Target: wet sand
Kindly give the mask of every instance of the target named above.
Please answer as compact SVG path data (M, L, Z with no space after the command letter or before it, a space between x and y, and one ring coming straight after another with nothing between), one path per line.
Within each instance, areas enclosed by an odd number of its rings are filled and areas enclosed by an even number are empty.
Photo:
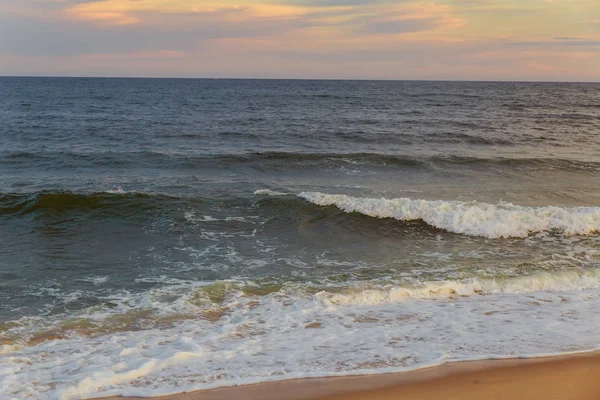
M158 398L164 400L224 400L229 399L268 400L429 400L438 398L448 400L600 400L600 352L542 358L495 360L450 363L437 367L402 373L329 378L299 379L186 393ZM135 399L119 397L110 400Z

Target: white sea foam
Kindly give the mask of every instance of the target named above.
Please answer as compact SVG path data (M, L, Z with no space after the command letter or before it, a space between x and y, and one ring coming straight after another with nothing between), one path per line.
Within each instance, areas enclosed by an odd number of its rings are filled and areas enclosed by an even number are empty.
M102 284L107 282L109 278L108 276L89 276L87 277L78 279L78 281L84 282L88 282L93 284L96 286L102 285Z
M241 279L212 282L188 280L168 275L141 277L135 283L151 283L152 288L142 292L103 292L101 298L106 306L97 305L57 322L20 320L11 337L26 337L27 333L52 332L66 337L31 345L19 342L0 346L0 398L28 398L77 399L116 395L139 396L158 396L193 390L293 378L389 372L425 367L447 361L502 356L520 356L591 349L599 346L597 328L600 324L600 267L595 249L577 252L554 255L535 264L536 273L528 273L529 266L518 270L520 275L493 279L484 277L502 275L495 270L480 271L481 278L435 280L405 275L356 281L328 279L307 283L276 280L252 282ZM325 259L315 261L320 265L338 265L352 270L353 261ZM48 287L55 299L69 299L72 293L62 293L56 281ZM302 260L277 258L278 262L293 265L300 271L308 266ZM74 328L81 321L84 333L97 328L107 333L83 336ZM234 250L214 245L224 257L238 257ZM180 248L193 254L215 251L203 246L196 249ZM573 262L565 270L563 260L572 258ZM579 238L565 238L575 244ZM93 282L99 277L90 275L89 281ZM370 265L365 263L359 269L368 269ZM223 262L223 269L232 263Z
M502 202L496 205L474 202L413 200L408 198L385 199L352 197L346 195L304 192L297 196L320 206L335 206L346 212L355 212L378 218L392 218L405 221L412 220L421 220L434 227L461 234L491 238L526 237L532 233L547 231L558 231L566 235L585 235L600 232L600 207L579 207L573 208L549 207L525 207Z
M105 193L112 194L126 194L127 192L123 189L120 187L116 187L112 189L110 189L105 191Z
M293 195L293 193L288 193L273 191L269 189L259 189L254 192L254 195L274 196L282 196Z
M294 291L281 291L263 296L252 296L233 289L217 309L223 314L212 319L185 320L173 326L87 337L74 334L65 339L48 341L32 346L4 345L0 359L0 398L40 398L79 399L112 395L157 396L198 389L292 378L400 371L433 365L446 361L483 358L491 356L511 356L567 352L596 348L599 344L596 327L600 326L600 292L598 288L556 292L544 290L552 285L541 285L542 290L506 296L511 284L486 296L447 296L422 300L417 296L408 301L363 301L356 297L351 301L341 301L337 294L300 295ZM585 274L567 280L576 288ZM157 307L155 299L150 305Z
M400 302L412 299L434 299L453 298L469 296L482 296L494 294L524 294L542 292L564 292L596 288L600 287L600 269L579 271L541 272L530 275L507 278L455 280L432 282L427 282L421 285L407 286L394 286L383 288L352 290L341 293L332 293L325 291L317 294L317 296L333 304L358 304L369 305Z

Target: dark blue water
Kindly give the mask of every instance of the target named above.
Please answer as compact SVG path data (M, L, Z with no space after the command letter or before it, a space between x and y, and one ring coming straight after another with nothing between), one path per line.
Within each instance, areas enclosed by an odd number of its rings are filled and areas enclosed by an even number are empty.
M466 295L515 296L514 305L524 300L516 295L593 289L598 285L600 209L600 84L433 82L33 78L0 78L0 344L15 357L31 357L42 346L73 341L105 340L136 332L168 337L185 322L209 323L202 332L219 332L232 324L251 325L282 304L341 296L356 307L398 306L397 291L411 291L407 298L466 296L489 313L490 304ZM355 369L370 362L373 369L417 366L437 358L409 345L412 362L371 363L379 350L367 346L362 359L340 367L339 353L318 353L320 375ZM537 353L594 347L586 332L558 340L556 330L536 345L517 329L506 334L522 337L522 351L530 344ZM11 380L0 370L6 396L24 397L22 390L38 371L20 367ZM260 381L275 370L262 361L247 361L263 372L232 374L227 382ZM474 346L463 355L506 354L504 347L491 349L487 341L473 338ZM256 315L231 319L232 301L258 306ZM289 377L313 367L298 361L283 362L278 376ZM550 309L534 315L550 327L558 314ZM292 335L271 339L283 343L309 339ZM288 322L279 321L260 330L271 333ZM70 396L68 386L60 386L51 396ZM310 309L290 310L289 318L298 319ZM216 352L232 350L215 339L212 344ZM40 385L44 390L57 384L50 375ZM331 317L326 308L315 319L319 324ZM327 333L355 332L349 324ZM396 328L373 322L386 335ZM457 356L456 346L436 353ZM186 374L175 371L168 377L175 382ZM66 367L54 375L75 373ZM139 383L153 394L162 392Z
M365 158L377 166L377 155L390 155L408 163L414 160L413 170L434 169L438 163L461 164L463 158L481 159L481 169L488 161L500 158L531 161L548 165L566 160L576 163L597 162L600 151L597 133L600 127L598 101L600 86L591 84L562 84L303 81L97 79L3 78L1 82L2 129L0 139L3 192L28 192L60 189L101 191L117 184L133 189L181 193L199 181L236 185L243 180L275 181L282 184L294 183L287 175L296 172L307 178L321 175L323 166L343 166L340 155L373 155ZM290 157L290 153L312 157ZM388 164L384 157L378 165Z

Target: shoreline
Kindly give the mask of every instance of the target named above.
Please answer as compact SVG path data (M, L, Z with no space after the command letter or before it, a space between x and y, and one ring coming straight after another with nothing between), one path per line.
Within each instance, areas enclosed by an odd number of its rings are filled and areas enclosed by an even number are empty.
M404 372L315 378L292 379L195 391L151 398L163 400L222 400L240 398L248 400L358 400L363 399L388 400L401 398L405 400L426 400L443 393L445 400L476 400L486 398L498 400L517 400L523 398L530 400L552 399L557 400L597 400L600 393L600 349L534 357L498 358L469 361L454 361ZM134 400L144 398L118 396L97 398L103 400Z

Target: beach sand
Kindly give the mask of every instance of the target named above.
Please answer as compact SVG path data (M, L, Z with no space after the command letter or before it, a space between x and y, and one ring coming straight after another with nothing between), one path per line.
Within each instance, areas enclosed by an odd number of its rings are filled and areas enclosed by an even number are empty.
M186 393L159 398L166 400L218 400L233 399L256 400L350 400L368 399L379 400L429 400L433 399L460 400L600 400L600 351L575 355L540 358L493 360L450 363L441 366L402 373L291 380ZM119 397L110 400L134 399Z

